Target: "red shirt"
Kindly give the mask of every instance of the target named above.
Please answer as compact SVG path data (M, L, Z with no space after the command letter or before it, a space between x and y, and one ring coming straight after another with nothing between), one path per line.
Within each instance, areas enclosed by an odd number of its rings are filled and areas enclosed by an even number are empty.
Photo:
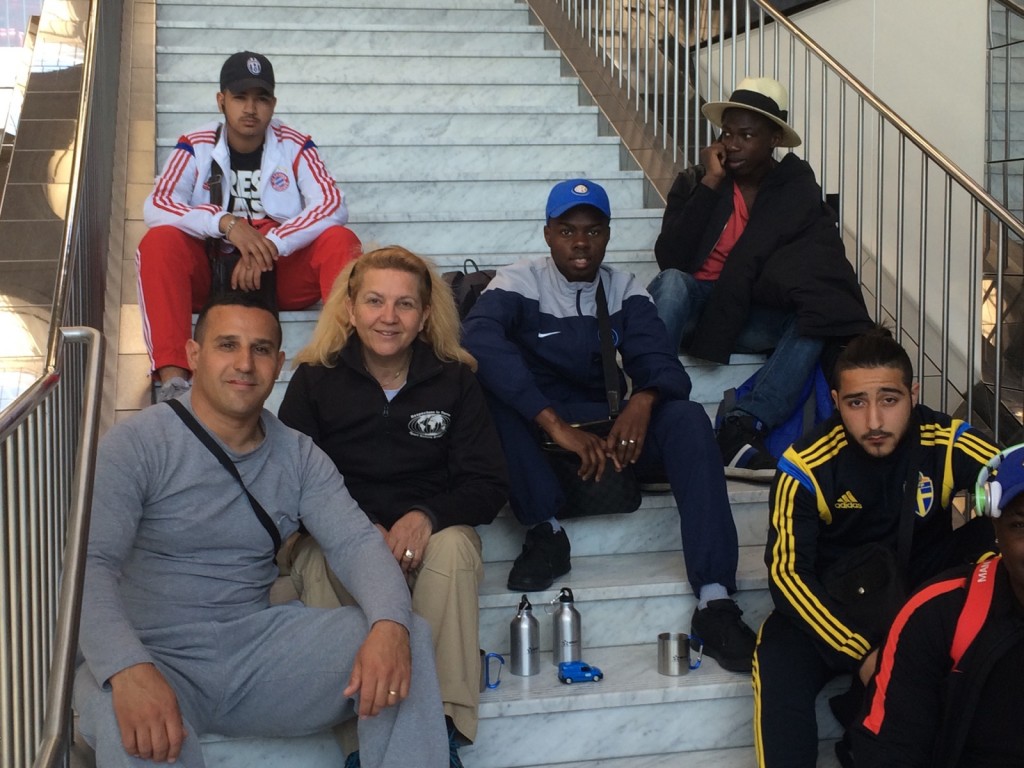
M742 234L749 220L749 214L746 204L739 186L734 184L733 205L733 211L724 228L716 244L701 267L693 274L696 279L704 281L716 281L720 276L726 259L737 241Z

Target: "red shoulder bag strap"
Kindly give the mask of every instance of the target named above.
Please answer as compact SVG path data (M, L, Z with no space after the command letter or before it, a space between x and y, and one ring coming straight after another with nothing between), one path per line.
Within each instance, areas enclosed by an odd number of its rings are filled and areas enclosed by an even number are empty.
M957 623L950 654L954 670L956 670L964 654L979 633L988 614L992 601L994 589L996 569L1001 558L997 557L979 563L974 570L968 588L966 600Z

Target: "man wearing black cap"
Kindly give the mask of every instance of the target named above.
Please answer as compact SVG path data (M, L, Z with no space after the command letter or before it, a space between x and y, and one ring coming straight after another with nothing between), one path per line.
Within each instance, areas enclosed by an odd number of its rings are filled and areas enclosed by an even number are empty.
M191 314L206 302L215 268L230 270L230 288L254 292L273 275L274 297L280 309L301 309L327 296L340 269L361 251L357 236L344 226L348 216L344 198L323 162L312 139L272 118L276 104L274 71L269 59L258 53L246 51L233 54L222 65L217 105L224 118L180 137L145 205L145 221L150 228L137 249L139 296L145 338L152 365L155 401L170 399L187 390L191 374L184 350L191 331Z
M662 466L677 503L687 578L697 598L691 629L703 641L704 652L730 671L749 672L755 638L729 594L736 590L737 535L708 417L701 406L688 400L691 382L675 354L670 352L664 328L649 297L633 275L602 265L610 236L610 204L605 190L587 179L571 179L555 185L548 198L544 235L551 257L522 261L499 270L466 318L464 344L479 362L478 375L485 390L509 467L511 508L519 521L529 527L523 547L507 578L512 591L542 591L571 569L569 537L558 521L566 496L538 441L539 429L563 450L580 457L579 477L601 479L626 466ZM572 425L610 418L598 320L602 302L607 309L610 343L620 355L633 389L604 438ZM614 368L622 392L622 372Z
M773 159L776 147L797 147L802 141L787 122L789 100L784 86L771 78L746 78L726 101L705 104L701 112L722 131L718 140L701 152L701 164L682 172L671 189L655 253L662 271L649 287L675 350L682 345L694 356L725 364L733 351L760 353L774 349L752 388L726 415L717 437L727 476L770 482L776 463L763 444L766 433L786 421L798 406L806 382L811 378L828 338L846 337L866 331L871 325L855 275L845 256L834 213L826 206L810 165L790 152L780 161Z

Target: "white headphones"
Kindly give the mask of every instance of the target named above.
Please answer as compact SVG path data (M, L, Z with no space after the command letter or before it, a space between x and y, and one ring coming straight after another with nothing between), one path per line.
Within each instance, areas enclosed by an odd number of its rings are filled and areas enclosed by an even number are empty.
M1000 505L1003 490L998 478L998 470L1003 460L1010 454L1020 449L1024 449L1024 444L1018 444L1005 449L992 457L979 474L976 484L974 494L975 509L978 514L993 518L999 518L1002 512Z

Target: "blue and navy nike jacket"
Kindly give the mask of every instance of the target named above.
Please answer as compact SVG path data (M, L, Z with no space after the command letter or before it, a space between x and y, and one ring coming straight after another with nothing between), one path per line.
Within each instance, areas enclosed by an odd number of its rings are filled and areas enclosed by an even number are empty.
M550 256L501 267L464 321L464 344L479 362L478 377L488 392L532 422L543 409L564 402L606 402L596 307L597 279L604 283L614 343L634 390L657 389L660 400L687 399L691 389L690 379L676 356L651 298L633 275L603 265L592 283L570 282L559 272Z

